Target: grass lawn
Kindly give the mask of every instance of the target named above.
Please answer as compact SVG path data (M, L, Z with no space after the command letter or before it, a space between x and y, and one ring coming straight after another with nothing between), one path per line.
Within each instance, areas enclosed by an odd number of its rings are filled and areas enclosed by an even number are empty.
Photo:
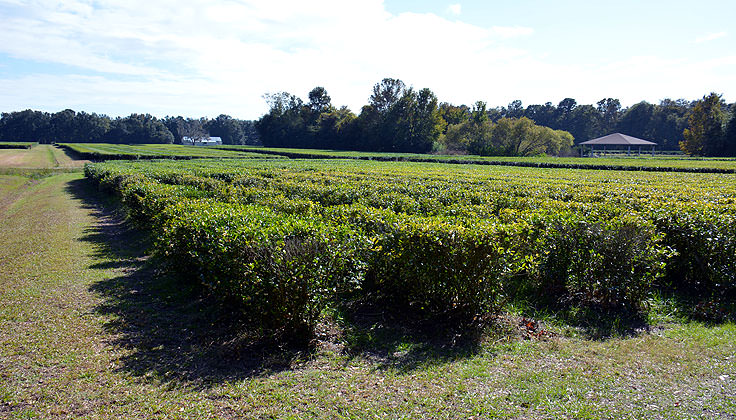
M77 172L42 176L0 175L0 418L198 418L450 418L454 419L527 418L733 419L736 413L736 325L707 325L679 320L676 314L661 311L658 327L625 336L593 341L575 329L549 323L532 331L516 316L508 315L499 321L499 328L475 345L452 339L438 340L411 334L387 321L360 327L337 319L325 324L312 352L253 347L237 321L205 299L158 272L155 258L146 256L147 239L123 222Z

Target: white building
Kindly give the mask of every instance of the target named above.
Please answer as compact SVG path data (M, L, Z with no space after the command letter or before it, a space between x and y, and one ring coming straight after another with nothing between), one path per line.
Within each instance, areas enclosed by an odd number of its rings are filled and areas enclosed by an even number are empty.
M222 139L219 137L209 137L197 139L193 139L189 137L182 137L182 144L185 145L203 146L222 145Z

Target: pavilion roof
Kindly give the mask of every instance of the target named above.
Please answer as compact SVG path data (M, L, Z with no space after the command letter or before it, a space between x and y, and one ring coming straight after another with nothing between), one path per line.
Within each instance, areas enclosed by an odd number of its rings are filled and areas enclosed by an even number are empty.
M585 145L625 145L634 146L657 145L657 143L622 134L618 133L614 133L609 135L594 139L579 143Z

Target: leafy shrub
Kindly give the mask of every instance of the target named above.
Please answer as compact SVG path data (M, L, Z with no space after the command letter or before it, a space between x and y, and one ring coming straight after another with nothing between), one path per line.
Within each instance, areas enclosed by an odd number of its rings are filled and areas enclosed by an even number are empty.
M669 265L664 282L666 286L689 295L702 298L716 298L733 297L736 292L736 216L722 213L702 207L688 211L683 210L658 212L653 221L664 236L664 243L676 252Z
M671 254L661 243L661 235L657 234L652 224L641 218L622 218L605 221L601 220L590 221L577 218L551 218L538 241L539 265L537 269L537 292L551 303L600 308L606 311L625 311L636 312L642 309L642 304L649 295L653 282L664 274L666 263Z
M470 229L434 220L408 219L393 225L392 229L376 238L370 265L374 289L382 298L396 307L408 309L425 317L443 319L464 324L480 317L495 313L500 307L505 258L500 233L492 225L480 226Z
M361 237L353 234L349 229L330 226L316 219L307 219L276 213L263 207L224 204L210 201L186 201L168 207L158 249L173 262L181 274L195 279L217 296L237 304L245 316L266 331L279 330L303 336L310 332L319 314L337 294L347 292L359 286L363 268L359 254Z

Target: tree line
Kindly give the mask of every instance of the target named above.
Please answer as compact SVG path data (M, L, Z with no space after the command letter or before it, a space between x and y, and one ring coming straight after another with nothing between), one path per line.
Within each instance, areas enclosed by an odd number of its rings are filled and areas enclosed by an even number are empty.
M524 106L519 99L504 107L488 108L485 102L479 101L470 106L441 102L429 88L414 89L398 79L387 78L374 85L369 101L357 115L345 106L335 107L324 87L317 87L308 93L308 101L286 92L265 95L270 110L257 121L241 120L223 114L213 119L174 117L157 118L148 114L132 114L126 117L111 118L105 115L75 111L68 109L55 113L27 110L0 114L0 141L63 142L94 142L131 144L154 143L181 143L182 138L221 137L224 144L262 144L273 147L313 148L366 151L426 153L466 153L484 155L531 155L540 154L561 155L572 153L571 146L593 138L616 132L655 141L662 150L681 150L690 155L707 156L736 156L736 104L726 104L720 95L713 93L695 101L663 99L657 105L643 101L625 109L617 98L603 98L594 105L578 104L575 99L565 98L556 105L550 103Z
M398 79L387 78L374 85L368 104L362 107L360 114L356 115L345 106L338 108L332 105L330 96L322 86L309 91L307 103L295 95L285 92L265 95L270 110L254 124L264 145L274 147L316 148L346 150L419 153L440 152L469 153L477 154L528 155L544 153L557 154L573 145L573 138L569 133L540 126L527 118L516 119L502 118L492 121L484 103L478 102L473 109L441 103L433 92L427 88L417 90Z
M400 80L387 78L375 85L367 105L363 106L358 116L345 107L334 107L324 87L315 87L308 95L308 103L288 92L264 95L271 109L255 124L264 145L275 147L318 148L347 150L420 153L437 152L497 155L567 154L571 145L616 132L654 141L664 150L682 150L689 154L707 156L736 155L732 145L736 143L735 105L727 105L716 93L695 101L663 99L657 105L643 101L625 109L617 98L603 98L594 105L578 104L574 98L564 98L557 106L549 102L542 105L523 106L521 101L515 100L506 107L487 108L486 102L479 101L471 106L440 102L431 90L408 87ZM702 118L709 119L708 128L693 129ZM698 117L705 105L707 117ZM696 134L699 140L689 140Z
M132 114L126 117L111 118L105 115L75 111L70 109L54 113L30 110L2 113L0 119L0 141L14 141L48 143L60 143L64 142L85 143L153 144L158 143L181 143L182 137L200 138L210 136L222 137L223 144L258 144L258 137L253 121L236 119L224 114L212 119L202 118L198 119L186 118L179 116L160 119L148 114Z

